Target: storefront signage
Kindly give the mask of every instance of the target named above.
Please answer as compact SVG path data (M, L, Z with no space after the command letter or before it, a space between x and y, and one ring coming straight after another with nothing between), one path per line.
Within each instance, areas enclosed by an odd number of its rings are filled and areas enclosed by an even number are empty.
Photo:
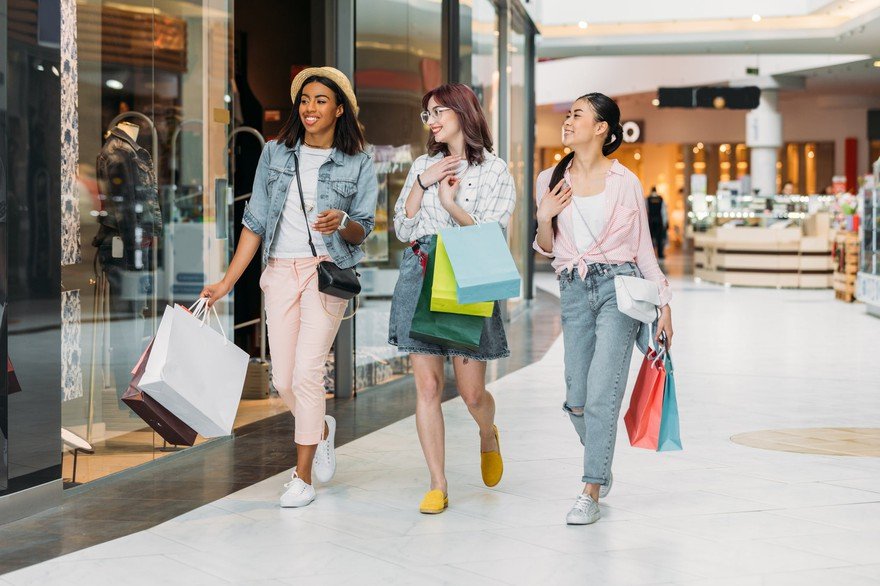
M644 142L644 122L640 120L636 121L630 120L632 121L626 121L622 123L623 133L623 141L626 143L631 143Z

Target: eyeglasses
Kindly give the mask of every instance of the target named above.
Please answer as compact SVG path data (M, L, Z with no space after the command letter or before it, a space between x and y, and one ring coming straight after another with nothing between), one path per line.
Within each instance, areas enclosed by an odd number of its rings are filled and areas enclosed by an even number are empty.
M444 111L451 110L451 108L447 107L442 107L438 106L430 110L425 110L420 113L420 117L422 122L427 125L432 118L438 120Z

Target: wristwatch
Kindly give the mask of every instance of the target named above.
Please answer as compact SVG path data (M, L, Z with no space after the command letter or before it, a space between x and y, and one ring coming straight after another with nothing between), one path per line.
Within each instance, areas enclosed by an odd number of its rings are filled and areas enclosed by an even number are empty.
M347 227L349 220L349 215L345 212L343 212L343 217L337 229L337 231L341 231L345 229Z

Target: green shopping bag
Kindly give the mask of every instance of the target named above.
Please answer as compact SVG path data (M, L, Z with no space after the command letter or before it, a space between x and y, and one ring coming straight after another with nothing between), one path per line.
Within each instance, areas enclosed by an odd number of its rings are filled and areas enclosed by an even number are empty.
M442 236L438 234L436 244L434 259L435 259L430 302L430 311L490 317L494 309L494 302L490 301L467 304L458 304L457 285L454 272L443 242Z
M425 251L428 256L428 260L422 287L412 322L409 335L413 339L435 344L450 348L475 351L479 349L485 317L437 312L431 311L431 295L435 262L436 236L434 236Z

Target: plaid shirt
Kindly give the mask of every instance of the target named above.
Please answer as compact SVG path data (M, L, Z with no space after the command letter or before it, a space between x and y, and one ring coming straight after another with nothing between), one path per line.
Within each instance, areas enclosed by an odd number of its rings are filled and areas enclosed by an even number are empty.
M488 151L484 151L484 162L479 165L471 165L457 175L462 181L455 201L478 223L499 222L502 228L506 229L516 203L515 185L506 162ZM403 243L438 233L440 229L458 225L441 204L438 192L439 184L432 185L425 191L420 209L411 219L407 217L405 205L417 175L422 173L429 167L444 157L441 153L433 156L422 155L413 162L395 207L394 224L396 235Z

